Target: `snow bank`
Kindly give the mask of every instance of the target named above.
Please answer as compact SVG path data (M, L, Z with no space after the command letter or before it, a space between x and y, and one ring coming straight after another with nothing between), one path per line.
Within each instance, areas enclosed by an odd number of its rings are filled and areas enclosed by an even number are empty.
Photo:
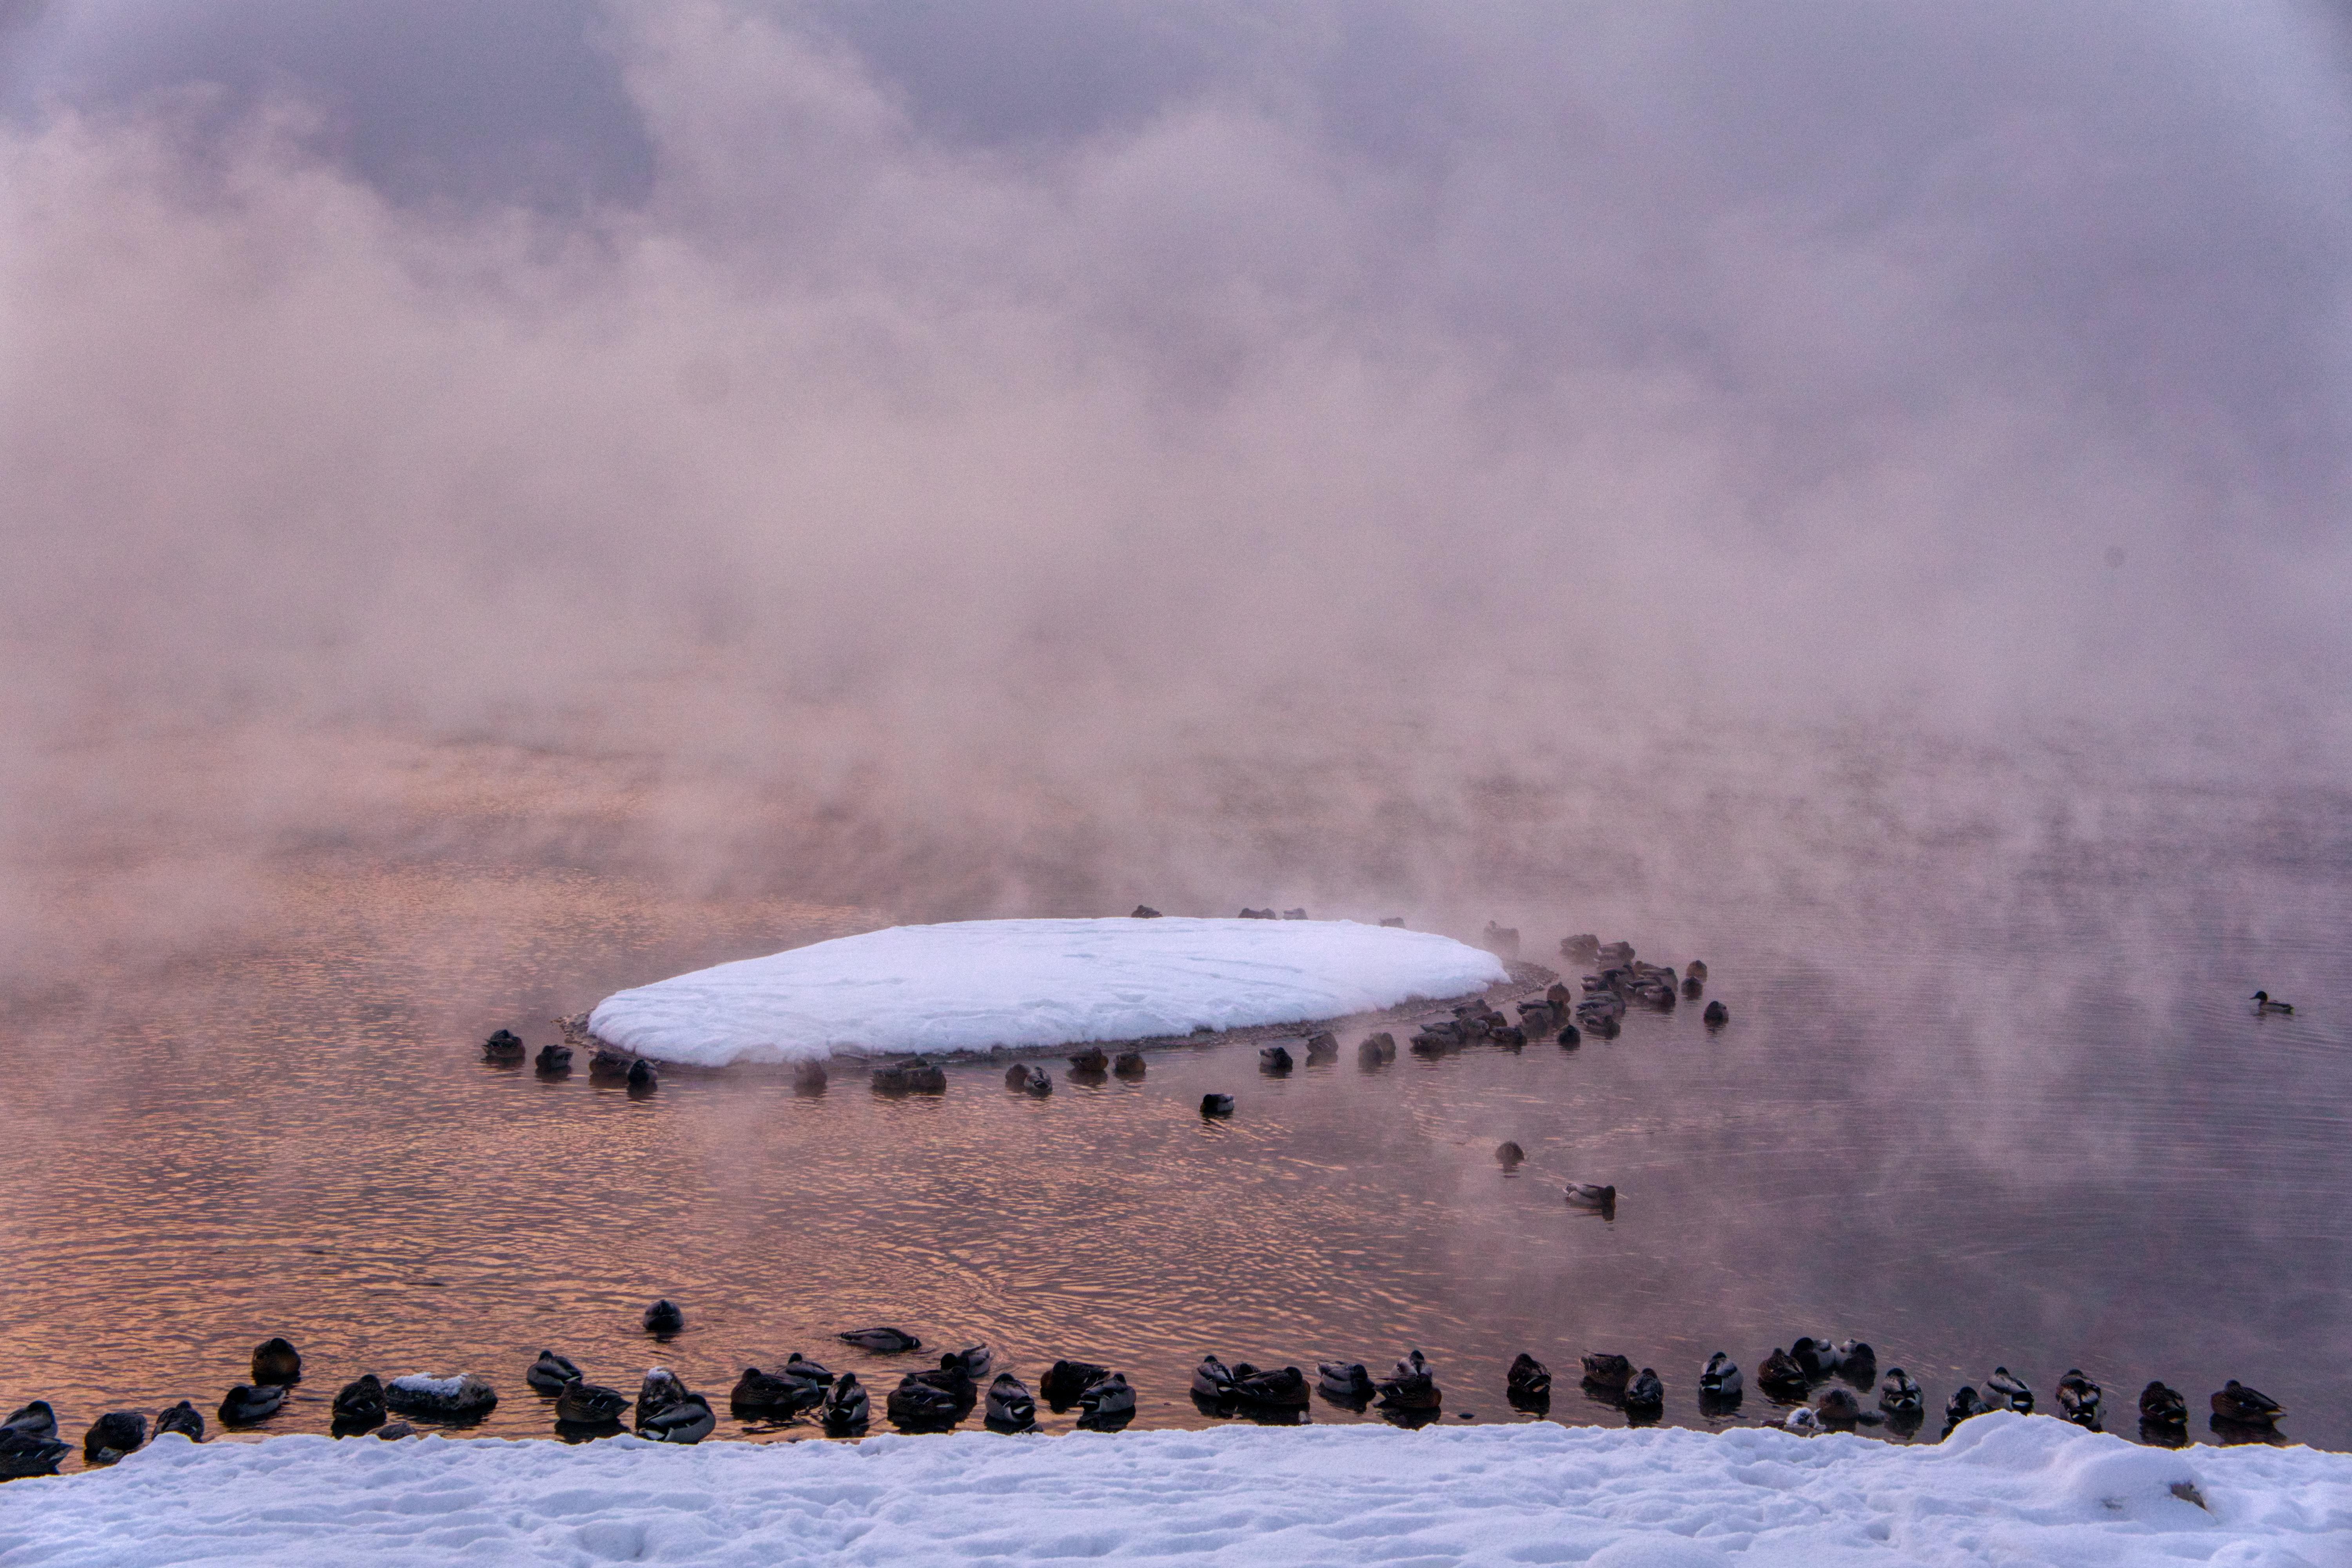
M893 928L703 970L611 995L594 1009L588 1026L598 1037L646 1057L694 1065L788 1061L840 1054L965 1050L1120 1040L1332 1017L1393 1005L1415 995L1439 999L1470 994L1507 977L1495 956L1443 936L1341 921L1168 919L987 921Z
M2352 1457L2296 1448L2150 1450L2042 1417L1977 1417L1943 1445L1906 1447L1851 1436L1522 1426L1397 1431L1371 1426L1006 1437L984 1435L674 1448L624 1437L577 1447L544 1441L285 1437L196 1447L172 1436L110 1470L0 1487L0 1564L328 1563L587 1564L620 1560L713 1564L1022 1563L1098 1557L1196 1563L1589 1563L1594 1568L1958 1563L2313 1565L2352 1563Z

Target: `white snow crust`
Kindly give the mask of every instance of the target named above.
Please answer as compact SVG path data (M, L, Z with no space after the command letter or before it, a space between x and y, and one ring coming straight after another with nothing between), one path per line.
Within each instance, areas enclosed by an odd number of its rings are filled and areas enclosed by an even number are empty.
M717 966L613 994L593 1010L588 1027L603 1040L646 1057L703 1067L853 1055L1034 1047L1186 1034L1201 1024L1218 1029L1306 1021L1392 1006L1414 995L1436 999L1469 994L1508 977L1494 955L1443 936L1346 921L1169 919L1006 920L892 928Z
M1906 1447L1847 1435L1809 1438L1753 1427L1722 1433L1530 1426L1400 1431L1370 1426L1005 1437L984 1434L676 1448L623 1437L574 1447L549 1441L282 1437L194 1446L173 1434L111 1469L0 1486L0 1564L85 1568L180 1564L586 1564L622 1561L729 1565L1113 1561L1202 1564L1588 1564L1590 1568L1832 1568L1842 1565L2225 1563L2241 1568L2352 1563L2352 1456L2291 1447L2148 1449L2038 1415L1973 1418L1945 1443ZM2208 1506L2173 1495L2185 1481Z
M460 1392L464 1380L463 1375L437 1378L424 1374L408 1374L391 1379L389 1387L405 1392L447 1397L455 1396Z

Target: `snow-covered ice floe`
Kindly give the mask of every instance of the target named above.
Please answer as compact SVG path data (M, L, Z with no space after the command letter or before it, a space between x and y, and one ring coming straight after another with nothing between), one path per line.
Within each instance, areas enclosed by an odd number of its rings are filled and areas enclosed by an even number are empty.
M1104 1558L1203 1564L1584 1563L1592 1568L1800 1565L2230 1563L2337 1565L2352 1562L2352 1457L2290 1447L2149 1449L2043 1418L1996 1414L1969 1420L1947 1443L1906 1447L1845 1435L1810 1439L1752 1427L1719 1434L1528 1426L1402 1432L1370 1426L1005 1437L982 1434L771 1445L720 1443L683 1449L624 1437L576 1447L546 1441L286 1437L194 1446L173 1435L106 1471L0 1486L0 1564L577 1564L635 1561L706 1564L1029 1563Z
M593 1010L588 1027L598 1038L647 1058L701 1066L914 1051L939 1052L1117 1041L1327 1018L1392 1006L1414 996L1439 999L1471 994L1508 977L1494 955L1443 936L1345 921L1171 919L1003 920L892 928L724 964L614 994Z

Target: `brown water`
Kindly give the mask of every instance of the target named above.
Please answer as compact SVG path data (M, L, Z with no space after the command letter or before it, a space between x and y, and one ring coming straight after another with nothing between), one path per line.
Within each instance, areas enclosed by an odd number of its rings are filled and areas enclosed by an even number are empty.
M520 1375L542 1345L627 1391L656 1362L720 1396L742 1366L801 1351L887 1388L902 1363L848 1351L835 1331L890 1321L939 1347L986 1343L1031 1382L1064 1355L1119 1366L1140 1391L1139 1426L1205 1425L1186 1382L1202 1352L1265 1364L1430 1355L1452 1420L1508 1421L1502 1369L1523 1348L1562 1373L1551 1419L1622 1424L1573 1388L1580 1352L1615 1350L1662 1373L1671 1424L1697 1426L1696 1370L1718 1348L1749 1371L1744 1423L1780 1414L1753 1386L1764 1354L1801 1334L1861 1337L1924 1382L1932 1405L2005 1363L2051 1403L2059 1373L2078 1365L2107 1387L2113 1429L2130 1435L2136 1391L2157 1376L2188 1392L2205 1441L2204 1395L2236 1376L2284 1401L2294 1439L2352 1447L2351 913L2338 809L2322 800L2252 857L2240 832L2192 851L2034 851L1990 867L1967 845L1863 867L1854 898L1686 901L1646 929L1616 929L1538 888L1503 890L1538 957L1565 931L1598 925L1666 963L1706 957L1734 1024L1711 1035L1690 1005L1570 1053L1545 1044L1360 1070L1354 1058L1267 1079L1246 1046L1156 1054L1148 1079L1016 1097L989 1067L958 1068L943 1098L878 1099L848 1071L812 1099L772 1072L670 1073L654 1095L481 1064L479 1037L507 1024L539 1046L551 1018L628 983L879 923L878 911L768 900L687 901L582 869L310 858L278 878L257 935L157 971L129 959L19 1000L8 1025L0 1400L51 1399L74 1436L103 1409L215 1405L261 1337L290 1336L310 1373L270 1432L324 1430L333 1389L359 1373L482 1373L503 1396L484 1435L548 1436L551 1412ZM1623 1194L1612 1221L1566 1206L1563 1180L1612 1181ZM657 1345L636 1324L656 1294L683 1303L687 1331ZM2299 1004L2293 1019L2251 1017L2246 996L2263 984ZM811 1436L808 1425L755 1430L722 1418L721 1436ZM1231 1122L1197 1114L1207 1089L1238 1096ZM1529 1152L1515 1175L1491 1152L1507 1136ZM1315 1422L1378 1419L1317 1402Z

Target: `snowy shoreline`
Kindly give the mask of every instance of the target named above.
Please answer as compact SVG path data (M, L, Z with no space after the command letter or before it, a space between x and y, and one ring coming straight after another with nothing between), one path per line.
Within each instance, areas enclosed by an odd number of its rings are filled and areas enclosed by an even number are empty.
M891 928L718 966L614 994L592 1010L582 1027L589 1044L674 1065L717 1067L912 1054L1002 1059L1091 1045L1165 1046L1261 1028L1295 1029L1475 995L1514 983L1511 970L1491 953L1440 935L1340 921L1168 919L987 921Z
M545 1440L282 1437L196 1446L168 1436L109 1470L0 1487L0 1564L485 1563L571 1564L627 1560L734 1563L1050 1561L1100 1556L1214 1563L1418 1563L1651 1564L1901 1563L2322 1564L2352 1561L2352 1457L2297 1447L2148 1449L2042 1416L1994 1414L1969 1421L1941 1445L1897 1447L1852 1436L1581 1427L1222 1429L1039 1437L878 1436L860 1443L714 1444L682 1449L622 1437L574 1447Z

